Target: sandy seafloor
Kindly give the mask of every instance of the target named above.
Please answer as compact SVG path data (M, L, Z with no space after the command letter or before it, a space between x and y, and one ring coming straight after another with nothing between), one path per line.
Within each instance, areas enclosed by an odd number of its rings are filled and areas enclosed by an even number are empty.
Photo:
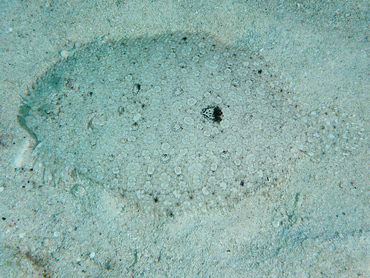
M370 277L370 220L369 145L370 85L370 5L368 1L140 1L102 0L92 1L15 0L1 1L0 66L0 277ZM350 113L358 115L365 120L365 140L359 151L343 160L327 157L320 162L314 162L307 158L301 159L291 177L286 183L272 190L258 192L240 204L231 213L178 217L172 220L159 220L129 209L122 212L120 200L101 188L89 188L75 196L71 194L71 185L41 185L40 173L29 171L33 164L30 156L31 138L18 124L17 115L21 100L19 94L60 57L61 50L70 51L77 45L88 42L97 37L106 36L111 39L161 33L179 30L210 33L222 41L258 51L291 78L304 106L317 106L323 103L334 103Z

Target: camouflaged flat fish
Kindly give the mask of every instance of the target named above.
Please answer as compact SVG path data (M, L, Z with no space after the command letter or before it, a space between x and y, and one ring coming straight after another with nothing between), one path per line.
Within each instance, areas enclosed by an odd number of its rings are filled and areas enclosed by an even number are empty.
M326 154L348 155L361 145L363 128L357 118L334 107L320 107L304 113L299 107L299 96L280 73L260 56L245 49L224 45L206 34L191 34L179 32L160 36L105 42L96 41L77 50L69 57L58 62L43 75L37 79L24 98L19 117L20 123L36 138L39 160L56 183L74 171L93 185L99 184L121 194L129 204L149 213L171 216L181 213L215 210L227 211L259 188L277 186L285 180L298 158L307 155L317 160Z

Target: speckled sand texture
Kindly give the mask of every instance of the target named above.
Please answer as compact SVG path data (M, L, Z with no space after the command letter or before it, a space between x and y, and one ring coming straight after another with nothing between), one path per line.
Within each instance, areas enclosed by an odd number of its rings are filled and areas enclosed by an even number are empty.
M286 178L297 159L304 154L318 160L327 152L345 155L355 150L362 137L361 126L354 117L334 107L320 107L304 112L299 108L299 96L289 82L268 62L261 57L246 50L223 45L207 35L199 34L174 33L161 36L108 42L95 42L82 47L69 57L59 62L38 79L25 97L19 120L37 140L38 161L43 163L46 169L45 181L50 175L57 184L67 175L78 176L89 181L92 186L100 184L121 194L130 205L137 205L142 211L171 216L188 211L205 212L211 209L228 210L261 186L277 186Z

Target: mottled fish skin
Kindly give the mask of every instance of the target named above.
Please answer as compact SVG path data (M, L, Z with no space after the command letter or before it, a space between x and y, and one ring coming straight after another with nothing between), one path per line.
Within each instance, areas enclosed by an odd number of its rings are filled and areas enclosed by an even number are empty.
M58 62L34 83L24 101L19 117L22 124L37 139L40 158L57 183L62 176L75 172L93 184L99 184L121 194L129 204L139 207L144 212L170 216L188 212L227 211L234 207L239 201L252 194L260 187L277 186L286 179L296 160L304 154L316 159L329 152L350 153L362 142L362 127L350 116L333 107L321 107L305 113L300 109L298 96L291 86L275 68L258 55L245 49L224 45L206 34L191 34L181 32L159 36L100 43L97 41L82 47L71 56Z

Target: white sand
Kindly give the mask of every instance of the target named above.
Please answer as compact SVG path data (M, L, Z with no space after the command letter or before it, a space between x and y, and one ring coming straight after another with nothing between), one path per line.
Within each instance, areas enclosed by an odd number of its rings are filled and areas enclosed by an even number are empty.
M19 94L62 55L66 55L75 47L96 37L107 36L112 39L181 30L207 32L224 41L258 50L291 78L306 108L323 104L341 106L348 112L362 117L366 123L365 130L369 131L369 72L370 36L368 25L369 4L365 0L342 4L324 4L269 1L255 3L208 1L113 1L78 1L12 1L0 3L1 17L0 52L1 68L0 97L0 264L0 277L71 277L88 276L111 277L163 277L268 277L370 277L369 200L369 139L365 140L363 148L343 161L328 157L319 163L312 162L306 157L298 164L290 181L275 190L257 192L228 215L212 215L192 217L179 217L171 221L159 221L136 212L134 207L122 211L123 201L100 188L82 187L70 194L74 184L40 186L43 174L32 170L31 147L33 143L28 133L18 125L17 116L21 100Z

